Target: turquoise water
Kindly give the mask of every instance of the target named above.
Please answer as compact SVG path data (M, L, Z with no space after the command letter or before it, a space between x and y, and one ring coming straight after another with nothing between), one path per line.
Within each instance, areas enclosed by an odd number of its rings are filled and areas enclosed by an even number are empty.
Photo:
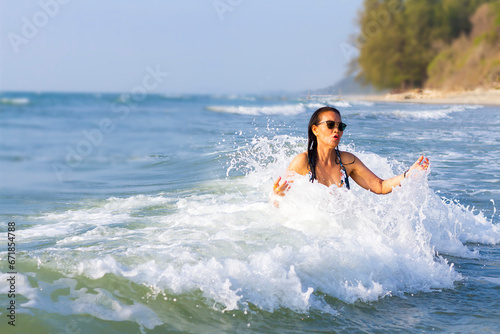
M149 95L139 102L118 94L63 94L1 93L0 98L0 234L6 249L9 222L15 222L16 259L15 263L16 331L27 333L153 333L176 332L213 333L406 332L500 332L500 231L496 208L500 199L500 109L491 106L431 105L317 99L307 100L286 96L173 96ZM377 196L354 185L351 192L334 191L299 177L277 210L267 202L273 180L284 171L293 156L305 150L307 123L312 112L326 103L338 107L347 126L340 148L354 153L379 176L388 177L403 172L422 153L431 159L431 171L415 175L389 195ZM0 331L12 330L8 316L10 272L7 251L0 252Z

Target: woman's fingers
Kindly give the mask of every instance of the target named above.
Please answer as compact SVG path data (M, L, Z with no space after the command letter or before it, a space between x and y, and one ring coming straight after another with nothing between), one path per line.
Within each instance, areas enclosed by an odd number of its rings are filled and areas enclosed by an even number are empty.
M420 165L422 169L426 170L429 166L430 163L428 158L427 158L423 156L419 159L419 165Z
M279 187L279 183L281 179L281 175L275 182L273 186L273 189L275 189Z
M428 158L422 155L419 158L409 169L405 174L405 176L409 175L410 172L410 175L412 171L417 170L427 170L430 164L430 162Z
M425 157L422 155L413 165L410 169L411 170L417 169L420 170L427 170L430 164L429 159Z
M280 185L281 177L279 177L275 182L273 186L274 195L275 194L280 196L284 196L286 191L288 190L290 186L288 181L285 181L281 184Z
M284 183L280 185L277 189L278 191L278 195L283 196L285 195L285 191L287 190L289 186L286 180Z

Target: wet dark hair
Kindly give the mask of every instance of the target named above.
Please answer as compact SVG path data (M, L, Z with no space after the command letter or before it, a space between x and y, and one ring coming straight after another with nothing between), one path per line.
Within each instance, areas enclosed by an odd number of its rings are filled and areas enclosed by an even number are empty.
M313 113L310 119L308 127L308 139L307 154L309 166L311 173L310 181L313 183L316 178L316 162L318 153L317 152L317 139L312 130L312 126L317 124L319 120L319 116L324 112L330 112L328 111L334 112L341 116L340 112L335 108L326 106L318 109Z

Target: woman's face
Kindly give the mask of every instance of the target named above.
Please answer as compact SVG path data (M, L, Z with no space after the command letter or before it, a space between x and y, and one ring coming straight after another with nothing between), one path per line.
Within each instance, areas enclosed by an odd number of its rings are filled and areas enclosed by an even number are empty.
M338 127L342 120L340 115L332 111L326 111L319 115L317 125L312 125L312 130L317 138L318 145L324 145L333 147L337 147L343 134L343 131L340 131ZM326 121L335 121L335 127L331 129L328 128Z

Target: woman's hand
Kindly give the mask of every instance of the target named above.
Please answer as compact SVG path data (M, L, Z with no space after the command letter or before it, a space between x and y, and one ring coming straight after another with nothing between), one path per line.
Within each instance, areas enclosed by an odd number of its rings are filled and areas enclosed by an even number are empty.
M430 164L430 160L422 155L408 170L404 175L406 177L410 174L415 171L423 170L427 170Z
M282 178L282 177L280 176L275 182L273 186L273 191L274 195L280 196L284 196L286 191L290 188L290 186L289 182L285 180L281 185L280 182Z
M282 177L280 176L274 183L272 192L270 194L270 201L274 206L278 208L280 199L279 199L274 196L285 196L285 192L290 188L290 186L289 182L285 180L281 185L280 182L282 178ZM289 181L292 182L294 181Z

